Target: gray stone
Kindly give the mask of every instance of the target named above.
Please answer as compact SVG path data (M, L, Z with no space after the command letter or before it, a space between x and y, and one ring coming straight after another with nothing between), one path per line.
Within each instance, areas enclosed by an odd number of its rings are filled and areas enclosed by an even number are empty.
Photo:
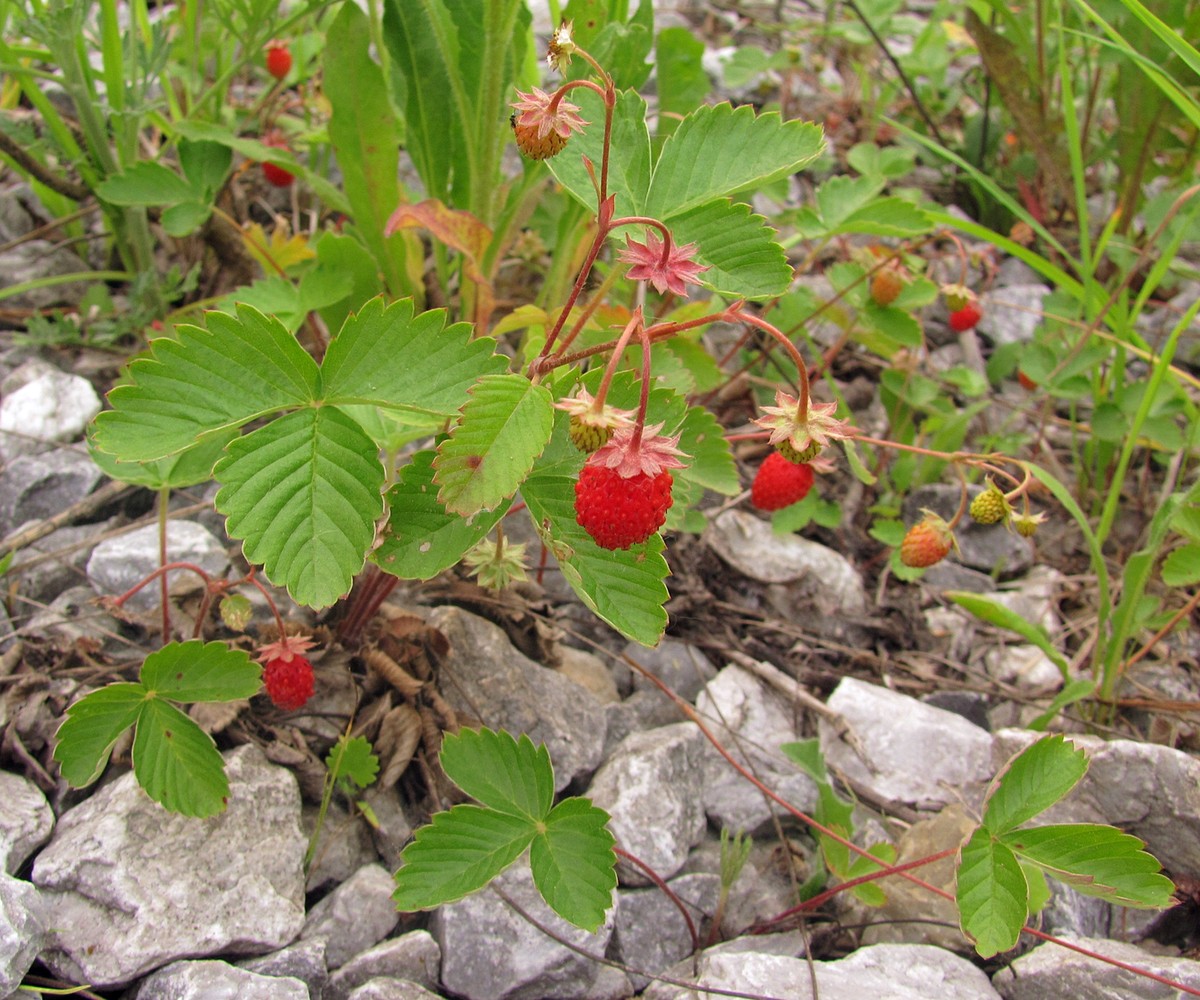
M0 253L0 288L6 288L41 278L79 273L88 270L87 265L71 250L43 238L24 241ZM57 305L74 305L79 303L88 288L86 283L77 281L30 289L5 299L6 308L43 309Z
M35 886L0 872L0 996L7 996L17 989L43 946L45 936L42 904Z
M1005 578L1018 575L1028 570L1033 564L1033 552L1030 541L998 525L981 525L965 517L954 530L959 549L947 557L969 567ZM922 519L922 510L928 509L949 521L958 509L961 496L960 487L944 484L931 484L916 488L906 496L903 506L903 517L906 524L913 525ZM967 489L971 498L983 491L981 487L973 486Z
M796 807L807 812L816 803L816 785L778 749L782 744L799 740L798 714L785 698L756 677L738 666L729 666L720 671L697 698L697 708L715 736L731 755L768 787ZM771 821L771 815L787 816L781 806L765 801L762 792L740 775L712 745L705 743L703 803L709 819L716 827L753 832Z
M653 974L663 971L692 953L693 942L685 920L674 902L657 888L647 889L624 889L619 891L614 938L615 956L631 969ZM697 934L703 935L705 920L713 914L720 891L720 877L714 874L696 873L673 878L668 884L670 889L688 909ZM630 977L635 989L642 990L651 981L648 976L632 972Z
M1041 649L1028 643L993 648L986 653L984 659L989 675L999 681L1028 694L1043 694L1052 693L1063 686L1063 676L1059 669Z
M588 792L593 804L611 814L609 826L619 846L641 860L662 878L670 878L684 865L691 847L702 839L706 825L703 804L703 749L706 742L695 723L683 722L628 736L596 774ZM646 885L652 881L640 868L622 861L617 868L623 884Z
M9 462L19 456L47 450L55 443L72 441L80 437L90 421L101 410L101 402L90 382L80 377L55 370L42 376L0 399L0 457Z
M687 702L693 702L704 686L716 676L717 670L698 648L691 644L668 638L652 650L632 643L625 649L625 655L636 660ZM639 673L634 670L632 680L633 690L650 689L658 693L657 687Z
M1051 893L1050 900L1039 913L1039 928L1049 934L1062 936L1108 938L1114 925L1113 917L1114 909L1110 904L1099 898L1083 895L1055 879L1046 878Z
M372 784L363 794L363 799L378 821L378 825L372 832L377 856L391 872L400 866L400 855L412 837L413 827L405 811L397 787L383 788Z
M436 607L429 615L428 624L445 634L451 650L437 672L440 692L455 710L471 717L483 711L483 724L513 733L527 734L534 743L545 743L554 765L556 791L560 791L576 777L593 771L600 763L604 740L605 718L603 707L574 682L522 655L498 626L453 606Z
M1104 741L1091 736L1071 735L1069 740L1088 755L1089 765L1086 775L1065 798L1037 817L1038 824L1075 822L1111 824L1144 840L1148 851L1156 857L1169 872L1200 872L1200 760L1189 754L1165 746L1124 740ZM1003 729L996 733L993 766L997 771L1040 735L1025 730Z
M927 1000L944 998L956 1000L998 1000L998 995L989 983L986 975L969 961L944 950L925 945L882 944L861 948L840 961L808 963L807 959L756 951L711 949L699 959L695 977L689 964L675 967L676 978L688 978L702 986L800 1000L862 1000L868 996L894 1000ZM697 992L658 982L644 992L644 1000L693 1000Z
M95 590L102 595L119 596L143 580L159 566L159 530L157 525L148 525L143 528L107 539L96 546L87 564L87 574ZM167 525L167 557L169 561L185 561L198 565L213 577L222 578L229 568L230 562L225 545L201 525L185 520L170 520ZM170 593L175 596L197 592L204 584L192 571L175 571L170 574ZM159 607L159 587L152 584L142 588L124 604L132 610L146 612Z
M72 587L86 584L86 564L98 539L119 522L113 517L106 522L63 527L21 549L15 555L8 576L17 583L21 595L31 600L49 603L61 594Z
M382 942L352 958L334 973L330 978L325 1000L346 1000L354 990L371 980L379 977L412 982L431 989L436 987L440 977L441 953L437 943L428 931L418 930Z
M399 917L391 896L396 886L391 876L379 863L364 866L310 910L301 932L302 939L323 938L326 942L326 963L329 970L335 970L351 958L387 937L398 922Z
M489 888L436 910L431 929L442 951L441 982L446 991L469 1000L542 1000L551 996L563 1000L616 1000L630 995L628 979L622 975L624 992L615 991L616 983L609 977L600 978L603 967L543 933ZM522 859L492 884L560 938L593 955L604 955L612 934L613 912L599 930L591 934L563 920L545 904L533 884L526 859Z
M867 603L860 575L844 556L822 545L793 534L776 535L769 522L745 511L734 508L722 513L712 521L704 536L705 541L724 561L750 579L765 583L788 584L788 591L797 606L810 605L817 614L823 616L862 612Z
M777 841L765 838L752 844L748 859L730 889L720 929L725 938L734 939L748 928L762 924L795 905L795 885L807 878L812 868L794 855L796 877L795 882L776 852ZM721 870L721 846L718 836L711 836L692 852L684 868L685 873L703 873L719 878ZM770 940L776 944L783 935L774 934L747 940ZM785 952L789 954L803 954L804 947L802 939L794 951ZM757 944L753 950L776 950Z
M62 448L40 454L19 456L7 464L0 475L0 530L5 534L29 521L40 521L56 515L88 495L106 477L87 454L70 448Z
M1021 578L990 595L993 599L1029 622L1039 625L1052 635L1061 623L1056 607L1063 593L1064 577L1059 571L1047 566L1035 566Z
M956 714L985 730L990 731L987 697L977 692L961 690L939 690L923 696L920 700L927 705Z
M417 983L392 978L378 977L370 980L356 989L348 996L347 1000L439 1000L438 994L433 993Z
M49 840L54 824L54 814L42 791L24 776L0 770L0 802L5 803L0 813L0 868L14 875L39 846Z
M1182 994L1173 988L1051 943L1045 943L1035 948L995 974L992 983L1004 1000L1077 1000L1088 997L1128 1000L1174 1000ZM1157 956L1133 945L1102 939L1064 937L1065 941L1181 983L1194 989L1200 988L1200 964L1192 959Z
M311 893L329 886L343 883L363 867L379 860L370 824L358 813L351 814L340 804L333 800L327 809L306 882L306 892ZM320 809L315 805L305 805L302 814L302 827L306 835L311 837Z
M621 699L612 675L605 663L601 658L592 653L572 647L563 646L559 648L560 660L556 668L559 673L573 681L591 693L601 705L614 704Z
M607 724L604 749L601 757L607 760L625 738L631 734L683 721L683 713L672 701L656 690L638 690L620 703L605 706Z
M42 889L52 940L41 959L62 977L102 989L124 984L176 958L224 953L256 954L280 948L296 938L304 921L303 859L306 843L299 826L300 800L296 780L288 770L270 764L256 746L247 745L224 754L230 787L228 810L214 818L196 819L168 812L147 797L128 772L61 816L52 839L35 860L32 881Z
M307 985L299 979L260 975L221 961L203 960L199 961L176 961L146 978L133 995L133 1000L311 1000Z
M329 976L325 960L325 941L318 939L295 943L277 951L236 963L238 967L259 975L300 980L307 985L312 1000L328 1000L327 988Z
M893 802L932 812L960 799L968 804L981 804L984 791L994 774L991 735L961 717L876 685L845 677L827 702L829 708L841 716L857 740L857 750L824 718L819 721L821 748L831 772L845 774L885 802Z
M976 329L994 344L1025 343L1031 341L1042 318L1043 299L1051 292L1050 286L1040 283L1012 284L986 292L980 298L981 317Z
M81 642L94 644L99 648L110 649L119 642L121 624L98 607L96 593L88 586L77 586L65 591L53 600L50 605L33 615L21 628L21 633L54 639L61 645L68 646Z

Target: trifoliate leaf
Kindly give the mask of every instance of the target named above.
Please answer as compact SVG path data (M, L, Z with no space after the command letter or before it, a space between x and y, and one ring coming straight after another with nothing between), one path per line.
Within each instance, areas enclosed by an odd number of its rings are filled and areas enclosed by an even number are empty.
M116 683L90 693L68 709L66 718L59 728L53 756L59 763L63 776L73 787L82 788L98 778L106 765L114 744L127 729L137 721L145 701L145 687L135 683Z
M211 737L183 712L160 699L152 698L145 702L136 727L132 756L135 774L139 783L149 796L169 810L193 817L205 817L217 814L226 807L229 788L223 760Z
M974 942L978 953L986 958L1015 946L1027 914L1028 890L1024 875L1015 855L1008 847L998 842L983 828L978 828L962 848L956 879L956 896L962 929L965 935Z
M144 662L140 677L148 696L158 695L175 702L225 702L251 698L261 686L261 666L250 659L245 651L231 648L225 643L217 641L207 642L195 640L182 643L172 643L149 655Z
M535 884L548 904L563 918L587 931L594 931L600 927L613 903L613 891L616 885L614 838L607 828L608 814L584 798L573 797L562 800L546 817L545 830L532 839L530 861Z
M364 736L350 738L343 734L327 754L325 761L332 781L336 782L343 778L350 780L360 788L365 788L372 784L376 779L380 764L379 759L373 752L370 742Z

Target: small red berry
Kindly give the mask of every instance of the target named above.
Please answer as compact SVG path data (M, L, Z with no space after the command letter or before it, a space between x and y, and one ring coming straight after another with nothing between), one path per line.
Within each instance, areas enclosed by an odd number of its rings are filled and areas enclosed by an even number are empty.
M576 520L601 547L612 550L625 549L645 541L661 527L672 504L672 478L669 472L663 471L653 476L642 473L623 478L616 469L589 464L584 466L575 485L575 502Z
M982 317L982 312L975 303L969 303L961 308L950 313L949 318L949 324L954 331L961 333L972 329Z
M275 40L267 43L265 60L268 73L277 80L282 80L286 77L292 66L292 57L286 42Z
M898 272L893 267L885 267L875 273L871 281L869 290L872 300L881 307L889 306L898 297L904 286L904 282Z
M782 509L804 498L810 490L815 479L811 465L794 463L777 451L773 451L763 462L756 473L751 489L751 501L758 510L771 511Z
M280 656L267 659L264 666L263 681L268 695L277 708L287 711L294 711L304 706L314 692L314 677L312 663L302 655L292 654L288 657Z
M1025 389L1028 391L1035 391L1038 387L1038 383L1032 379L1022 371L1018 371L1017 376L1018 383Z
M261 165L264 177L271 185L282 188L288 187L295 181L295 176L289 170L265 160ZM287 141L276 130L265 135L262 141L268 147L288 150Z
M953 534L947 524L941 517L927 512L925 518L910 528L902 541L900 548L900 559L904 565L915 568L925 568L936 564L947 556L954 544Z

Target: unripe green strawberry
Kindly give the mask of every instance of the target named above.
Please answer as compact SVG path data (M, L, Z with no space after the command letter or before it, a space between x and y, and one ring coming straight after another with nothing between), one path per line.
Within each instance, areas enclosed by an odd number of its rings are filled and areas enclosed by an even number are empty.
M900 546L900 556L902 564L915 568L926 568L936 564L946 557L954 546L954 536L949 526L941 517L926 510L924 519L911 527L906 534Z
M990 525L998 523L1008 517L1011 513L1010 505L1001 490L989 481L987 487L972 500L969 509L969 513L973 520L982 525Z
M1045 520L1045 515L1041 513L1033 514L1027 514L1015 516L1012 521L1012 525L1019 535L1027 538L1031 537L1037 532L1038 528Z
M784 458L793 463L798 464L808 463L822 451L821 446L812 440L803 450L798 450L786 439L779 442L776 447L778 451Z
M870 294L873 301L881 307L889 306L898 297L904 286L903 280L895 268L885 267L875 273L870 284Z
M975 294L962 283L956 284L946 284L941 287L941 291L946 303L947 308L952 312L960 310L975 301Z

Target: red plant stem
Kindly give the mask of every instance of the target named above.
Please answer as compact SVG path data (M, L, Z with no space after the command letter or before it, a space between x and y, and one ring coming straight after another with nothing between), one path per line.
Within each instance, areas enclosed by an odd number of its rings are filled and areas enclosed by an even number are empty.
M722 318L729 322L744 322L763 330L785 347L797 369L799 378L799 394L797 408L797 420L802 423L807 420L809 409L810 391L807 365L795 344L773 325L757 316L741 311L743 303L738 303L726 311Z
M614 847L614 852L642 870L675 906L679 911L687 926L691 939L693 952L700 949L700 941L697 929L684 903L678 896L667 884L657 872L641 859L619 847Z
M178 562L166 563L148 575L135 585L115 599L114 604L119 607L141 589L170 571L175 569L190 570L201 577L206 587L211 586L213 582L210 574L201 567L192 562Z
M651 345L641 321L641 309L639 305L635 314L639 321L637 327L642 346L642 359L639 401L634 432L631 438L631 446L635 451L640 445L645 423L645 419L651 382Z
M253 570L246 578L244 582L254 586L263 596L275 620L280 639L285 636L284 623L270 594L258 579Z
M587 278L597 258L609 231L608 223L611 219L612 207L607 201L602 201L597 220L597 232L591 247L564 306L547 338L538 359L531 366L531 375L538 375L544 370L541 363L550 356L553 347L571 311L583 290Z
M602 408L622 353L636 330L640 328L642 323L642 313L640 305L625 327L620 337L615 343L612 353L595 396L593 407L598 413Z

